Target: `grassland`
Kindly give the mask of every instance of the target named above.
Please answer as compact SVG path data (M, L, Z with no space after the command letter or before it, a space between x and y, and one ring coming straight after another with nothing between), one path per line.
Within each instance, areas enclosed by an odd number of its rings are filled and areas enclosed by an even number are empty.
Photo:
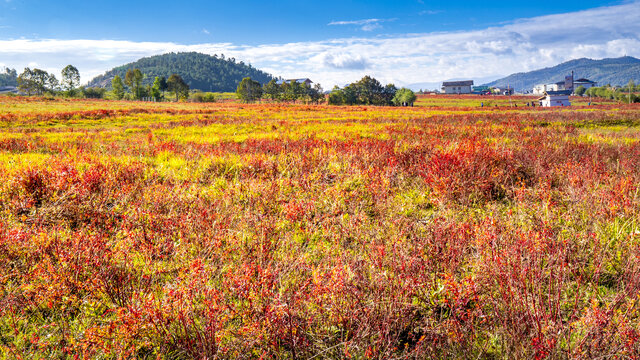
M424 96L414 108L345 107L225 103L207 104L121 102L0 97L0 357L30 359L53 358L283 358L375 358L638 358L640 354L640 105L612 104L551 109L499 106L479 107L475 99Z

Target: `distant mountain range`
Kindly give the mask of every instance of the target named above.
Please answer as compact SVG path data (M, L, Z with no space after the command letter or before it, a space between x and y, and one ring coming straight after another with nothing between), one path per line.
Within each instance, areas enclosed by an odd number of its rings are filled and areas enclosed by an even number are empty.
M615 86L624 85L628 84L629 80L634 80L635 84L640 83L640 59L628 56L617 58L610 58L599 60L595 60L584 58L568 61L560 64L556 66L524 73L517 73L485 84L486 86L497 87L503 87L510 86L517 91L526 90L531 91L534 86L540 84L547 84L563 81L565 76L570 75L573 70L575 80L583 78L597 82L598 87L609 84Z
M235 58L227 58L192 52L187 53L171 53L143 58L131 63L117 67L93 79L88 83L88 87L97 87L110 88L112 79L118 74L124 81L126 72L130 69L139 69L145 76L143 85L152 84L156 76L168 78L175 73L182 77L191 89L216 92L235 92L240 81L245 77L249 77L261 83L266 83L275 77L241 61L237 62Z

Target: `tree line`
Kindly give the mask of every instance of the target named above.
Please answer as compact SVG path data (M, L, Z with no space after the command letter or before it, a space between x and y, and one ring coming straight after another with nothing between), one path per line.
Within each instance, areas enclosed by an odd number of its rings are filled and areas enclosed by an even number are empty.
M241 81L236 90L236 94L239 99L245 102L253 102L265 98L272 101L283 102L296 102L300 101L306 103L320 103L324 98L324 93L320 84L311 85L305 82L291 81L280 81L280 83L274 79L263 85L247 76Z
M392 106L412 106L416 100L416 95L412 90L405 88L398 89L392 84L388 84L384 86L376 79L369 76L365 76L360 80L348 85L343 88L336 87L330 92L328 100L329 104L338 105L369 105Z
M61 72L60 80L53 74L41 69L27 67L17 78L17 85L20 92L27 95L61 95L67 97L99 98L137 100L147 98L152 98L157 101L163 100L166 91L172 92L177 102L180 98L189 98L189 87L179 75L173 74L167 79L163 77L155 77L153 84L143 86L142 82L145 76L139 69L130 69L126 74L124 80L118 74L111 80L112 90L108 91L100 87L86 87L80 86L80 73L74 65L68 65Z
M294 102L301 101L305 103L318 103L326 101L331 105L361 105L398 106L413 106L417 97L412 90L405 88L397 89L392 83L382 87L380 82L372 77L366 76L357 82L348 85L343 88L335 87L329 94L327 99L319 83L313 86L305 82L291 81L280 81L272 80L263 85L249 77L244 78L237 87L236 93L238 98L246 102L254 102L264 98L272 101L283 102Z
M615 100L625 103L636 103L640 102L640 96L635 93L640 91L640 85L636 86L633 80L630 80L627 86L619 87L613 87L609 85L598 87L592 87L587 89L583 86L579 86L574 92L577 96L587 96Z
M157 101L163 100L167 90L175 95L175 101L189 97L189 86L179 75L173 74L168 78L156 76L152 84L143 86L142 82L145 76L139 69L131 69L126 72L124 81L119 75L115 75L111 82L111 92L114 99L122 99L128 97L134 99L152 98ZM125 84L130 91L128 93Z

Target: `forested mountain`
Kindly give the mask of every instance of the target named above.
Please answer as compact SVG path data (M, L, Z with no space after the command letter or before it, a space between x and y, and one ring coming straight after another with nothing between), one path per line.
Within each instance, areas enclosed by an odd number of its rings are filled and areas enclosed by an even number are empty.
M0 87L9 86L17 86L17 73L15 69L4 68L0 68Z
M112 79L118 74L124 80L127 70L138 68L145 75L143 85L152 84L156 76L168 78L174 73L180 75L191 89L198 89L203 91L222 92L235 92L238 85L244 77L249 77L263 84L268 82L274 77L243 62L236 62L236 58L227 58L223 56L213 55L214 56L193 52L188 53L171 53L139 59L138 61L117 67L95 78L89 82L88 86L110 88Z
M565 76L570 75L573 70L575 79L585 78L597 82L600 87L607 84L616 86L628 84L629 80L640 83L640 60L629 56L596 60L583 58L562 63L556 66L533 71L525 73L519 73L513 74L501 79L486 84L487 86L500 87L505 87L509 85L518 91L523 90L530 90L536 85L554 83L563 81Z

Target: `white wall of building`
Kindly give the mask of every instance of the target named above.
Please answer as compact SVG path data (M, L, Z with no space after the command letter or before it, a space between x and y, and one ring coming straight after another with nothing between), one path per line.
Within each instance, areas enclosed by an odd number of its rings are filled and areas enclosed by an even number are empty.
M470 94L472 91L471 86L445 86L444 85L443 90L445 94Z
M544 107L565 106L571 106L568 95L547 95L546 98L540 101L540 105Z

